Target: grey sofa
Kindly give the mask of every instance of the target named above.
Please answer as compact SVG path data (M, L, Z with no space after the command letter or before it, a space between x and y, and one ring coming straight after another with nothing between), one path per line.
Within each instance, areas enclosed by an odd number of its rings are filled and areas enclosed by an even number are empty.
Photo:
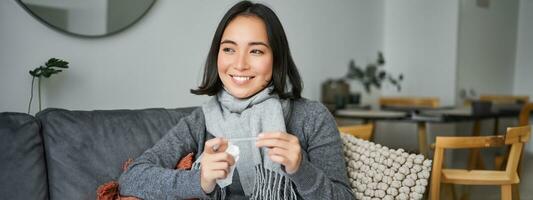
M84 111L72 111L61 109L47 109L38 113L35 117L21 113L0 113L0 200L12 200L23 199L40 200L44 199L59 200L96 200L96 190L99 185L113 180L117 180L122 171L121 166L129 158L135 158L152 146L183 117L191 113L196 108L124 110ZM377 168L370 168L370 163L363 162L357 158L363 155L367 157L378 148L389 151L388 155L394 154L398 157L404 157L407 161L399 167L408 166L409 160L417 157L413 154L408 154L400 150L391 149L347 135L342 136L349 178L355 195L361 199L365 198L364 188L358 187L362 176L370 180L369 175L384 172ZM427 175L411 170L416 176L416 185L410 185L410 191L419 190L416 195L408 194L415 199L421 199L427 185L432 163L427 160L419 160L418 164L422 165ZM395 173L398 169L388 165L387 169L393 169ZM376 183L367 183L376 185L380 180L372 179ZM367 167L357 167L358 163ZM383 157L383 161L390 157Z
M45 199L58 200L62 199L91 200L96 199L96 190L98 186L106 182L117 179L121 172L121 165L129 158L135 158L158 141L163 135L183 117L189 114L195 108L179 108L175 109L110 110L100 111L72 111L61 109L47 109L38 113L35 117L21 113L0 112L0 199L27 199L38 200Z

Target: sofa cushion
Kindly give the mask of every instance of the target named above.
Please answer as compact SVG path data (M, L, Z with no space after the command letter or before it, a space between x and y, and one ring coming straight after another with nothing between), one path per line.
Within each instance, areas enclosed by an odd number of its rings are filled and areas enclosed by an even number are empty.
M109 181L118 179L121 172L121 164L129 158L135 158L152 146L170 129L177 124L180 118L189 114L195 108L182 108L173 110L161 109L127 110L85 111L71 111L60 109L47 109L41 112L37 116L41 123L48 169L50 199L62 199L95 200L97 186Z
M33 116L21 113L0 113L0 199L31 199L40 200L47 199L47 187L46 172L44 156L42 139L39 133L39 125L37 121Z

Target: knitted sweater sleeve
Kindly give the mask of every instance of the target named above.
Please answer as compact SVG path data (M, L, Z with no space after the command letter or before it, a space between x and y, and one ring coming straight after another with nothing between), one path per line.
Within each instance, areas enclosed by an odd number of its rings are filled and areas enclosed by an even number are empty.
M147 150L130 165L127 171L122 174L119 179L120 193L124 196L133 196L147 200L154 199L172 199L203 198L207 197L201 188L200 183L200 170L175 170L175 165L179 159L191 152L197 153L198 147L198 141L202 140L201 135L204 126L202 116L197 110L190 115L181 119L178 124L174 127L160 140L151 148Z
M325 107L319 103L311 103L306 110L307 114L303 114L307 117L304 129L304 137L300 137L300 143L306 143L306 148L302 150L304 155L300 167L296 173L289 175L289 177L296 186L298 192L305 200L318 199L355 199L348 182L347 173L342 146L342 141L333 117Z

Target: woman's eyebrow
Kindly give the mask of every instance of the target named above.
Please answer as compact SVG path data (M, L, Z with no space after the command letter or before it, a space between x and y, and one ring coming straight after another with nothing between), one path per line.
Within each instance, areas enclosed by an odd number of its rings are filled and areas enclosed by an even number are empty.
M270 48L269 45L263 42L250 42L247 44L251 46L256 45L262 45L268 48ZM230 44L237 45L237 43L231 40L224 40L219 44L226 44L226 43Z
M236 42L235 42L231 40L223 40L220 44L230 43L231 44L237 45Z
M251 45L249 46L256 45L262 45L268 48L270 48L269 45L265 44L267 43L261 42L251 42L247 44Z

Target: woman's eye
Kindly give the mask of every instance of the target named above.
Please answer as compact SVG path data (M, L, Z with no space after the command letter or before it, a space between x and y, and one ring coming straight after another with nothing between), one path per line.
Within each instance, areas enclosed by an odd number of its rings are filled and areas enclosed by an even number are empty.
M236 52L232 49L227 47L225 48L223 48L223 52L227 53L231 53Z
M250 53L258 55L262 55L264 52L260 50L256 49L255 49L250 52Z

